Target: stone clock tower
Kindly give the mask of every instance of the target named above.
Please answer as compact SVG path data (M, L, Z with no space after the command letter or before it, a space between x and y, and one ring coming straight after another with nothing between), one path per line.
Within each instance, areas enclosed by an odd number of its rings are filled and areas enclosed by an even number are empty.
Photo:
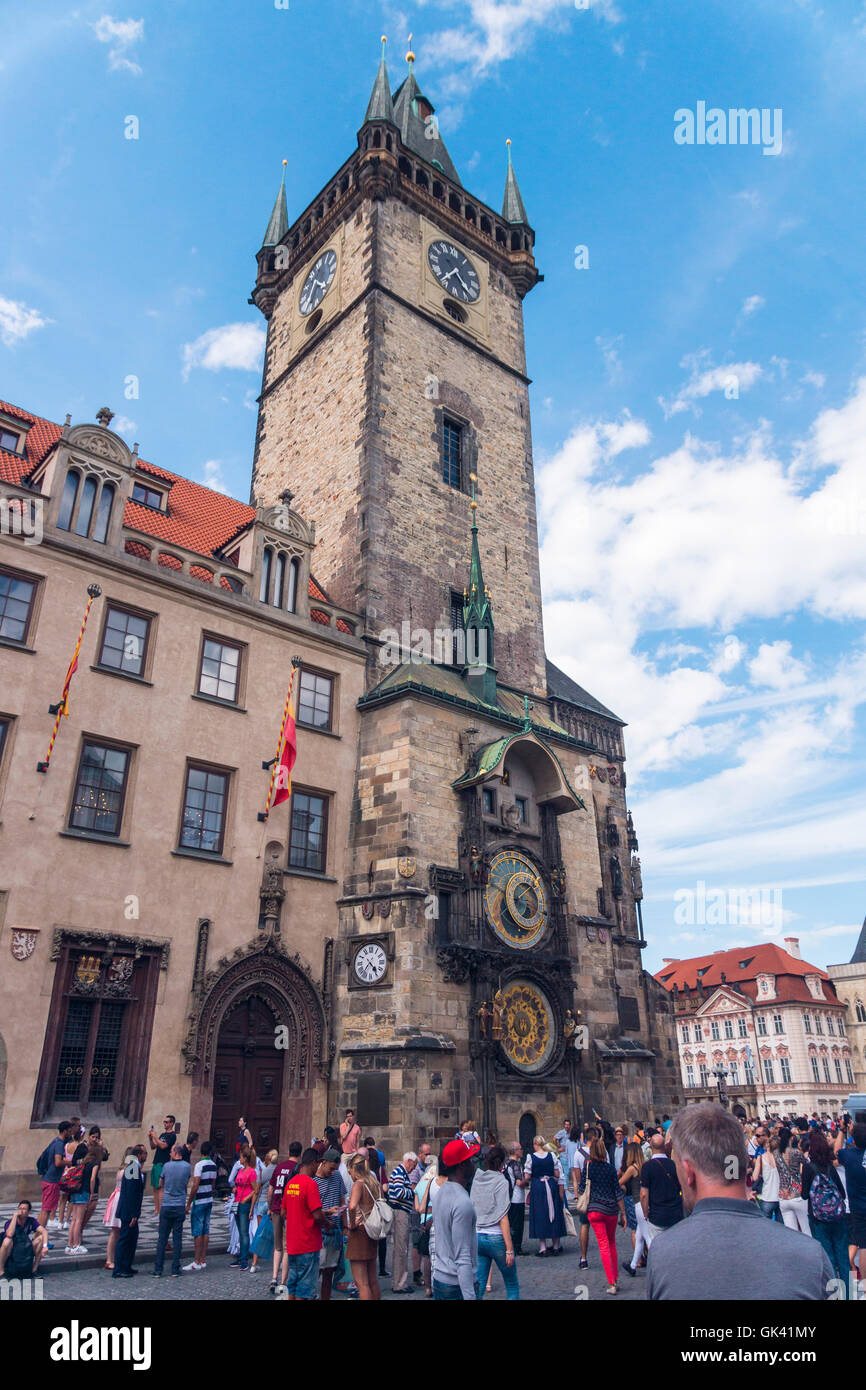
M531 229L509 157L503 208L499 214L465 191L413 69L392 95L384 53L355 151L291 226L281 187L260 253L253 301L269 321L253 480L254 501L267 507L290 490L293 507L316 525L316 574L333 602L362 616L369 655L367 690L361 702L354 784L334 793L352 799L351 834L336 922L322 921L322 937L336 937L331 1108L350 1106L390 1151L447 1138L467 1117L509 1139L558 1130L565 1115L586 1119L594 1106L616 1120L650 1119L675 1104L678 1073L668 999L641 967L640 868L626 799L622 721L545 659L522 302L539 280Z

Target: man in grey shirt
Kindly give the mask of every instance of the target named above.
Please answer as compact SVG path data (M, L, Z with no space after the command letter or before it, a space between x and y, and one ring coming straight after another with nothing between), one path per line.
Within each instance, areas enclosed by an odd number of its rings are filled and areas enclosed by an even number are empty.
M160 1182L163 1194L159 1217L158 1239L153 1272L154 1277L162 1277L164 1259L169 1238L172 1242L172 1276L177 1277L181 1274L182 1234L186 1208L186 1194L191 1172L190 1164L182 1159L182 1147L176 1143L171 1150L170 1160L163 1165Z
M477 1259L476 1213L468 1192L475 1170L472 1160L480 1151L480 1145L458 1138L445 1145L441 1158L441 1171L447 1173L448 1181L439 1189L434 1208L434 1244L432 1264L433 1299L455 1301L474 1301L477 1297L475 1278Z
M756 1203L747 1200L746 1179L748 1161L744 1136L738 1121L718 1104L708 1102L686 1107L674 1120L669 1133L687 1218L656 1236L648 1254L647 1298L653 1300L714 1301L820 1301L836 1296L832 1266L820 1243L808 1236L762 1217Z

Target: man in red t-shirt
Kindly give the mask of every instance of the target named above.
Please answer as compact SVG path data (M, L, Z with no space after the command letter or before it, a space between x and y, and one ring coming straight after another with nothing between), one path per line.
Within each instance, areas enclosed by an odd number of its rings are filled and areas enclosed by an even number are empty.
M314 1178L319 1161L316 1151L309 1147L302 1155L299 1169L286 1181L282 1204L287 1261L286 1296L288 1301L315 1300L318 1291L319 1261L322 1244L322 1228L330 1230L333 1224L323 1211L319 1190Z
M349 1154L357 1151L360 1140L360 1128L356 1121L353 1110L346 1110L344 1122L340 1125L339 1132L341 1146L343 1154Z

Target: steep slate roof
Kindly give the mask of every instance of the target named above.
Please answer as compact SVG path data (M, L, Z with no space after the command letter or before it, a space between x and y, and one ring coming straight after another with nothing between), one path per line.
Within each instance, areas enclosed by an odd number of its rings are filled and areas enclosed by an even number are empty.
M378 120L388 121L395 124L394 109L385 57L385 44L383 40L383 50L379 67L365 117L365 123Z
M363 697L362 703L371 702L407 688L453 703L463 703L487 714L503 715L523 723L524 707L522 695L501 686L497 688L498 705L492 706L480 700L464 678L453 668L418 660L404 663L391 669L380 682ZM529 712L532 726L539 731L558 735L571 741L572 736L537 706Z
M546 671L548 691L548 696L571 703L591 712L599 714L625 727L625 722L604 706L550 661L546 658Z
M502 213L504 219L513 224L529 225L528 219L513 166L509 140L508 145L508 165Z
M460 178L436 126L429 126L414 108L416 101L423 99L435 110L421 92L414 75L412 69L394 96L394 120L400 131L403 144L430 165L438 163L445 175L455 183L462 186ZM428 132L435 130L435 136L429 139Z
M277 246L288 229L288 217L285 187L285 173L286 161L284 161L281 185L271 214L262 244L263 247Z
M851 958L850 964L866 964L866 917L864 920L855 950Z
M699 970L704 972L699 978L706 994L721 986L726 986L737 990L753 1001L758 1000L757 975L768 974L776 977L776 997L766 1003L798 1001L816 1003L805 982L806 975L817 975L821 979L827 1005L840 1005L828 973L772 943L763 943L752 946L744 946L683 960L669 961L653 977L670 992L675 984L681 992L686 987L693 992L697 987Z
M124 513L124 527L209 558L220 557L227 545L255 521L257 509L139 458L136 469L169 486L165 513L128 499ZM31 426L27 436L25 457L0 448L0 480L21 484L42 463L62 434L61 427L43 418L27 413L19 407L0 401L0 410ZM311 576L309 586L309 598L329 603L328 595ZM312 620L324 625L328 623L327 617L311 611ZM343 619L337 619L338 630L347 633L351 631Z

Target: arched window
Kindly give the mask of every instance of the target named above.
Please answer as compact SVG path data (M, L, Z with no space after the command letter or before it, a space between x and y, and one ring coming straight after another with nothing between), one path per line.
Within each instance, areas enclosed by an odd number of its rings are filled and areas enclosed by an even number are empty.
M105 543L109 527L115 492L114 486L110 484L104 484L100 495L93 535L93 539L100 543Z
M273 601L274 606L282 609L283 603L283 597L285 585L286 557L284 553L279 553L277 560L275 582L274 588Z
M69 470L66 477L57 522L58 529L66 530L70 529L80 482L80 474L75 470Z
M861 1000L857 1000L856 1007L857 1022L866 1022L866 1007Z
M88 536L97 489L97 479L91 475L86 477L83 486L77 521L75 527L75 534L82 536Z
M269 597L271 572L272 566L272 549L269 547L265 547L263 552L260 591L260 602L267 602Z
M289 570L289 580L286 607L288 611L293 613L297 611L297 605L298 587L300 568L300 562L297 558L293 558L290 563Z

